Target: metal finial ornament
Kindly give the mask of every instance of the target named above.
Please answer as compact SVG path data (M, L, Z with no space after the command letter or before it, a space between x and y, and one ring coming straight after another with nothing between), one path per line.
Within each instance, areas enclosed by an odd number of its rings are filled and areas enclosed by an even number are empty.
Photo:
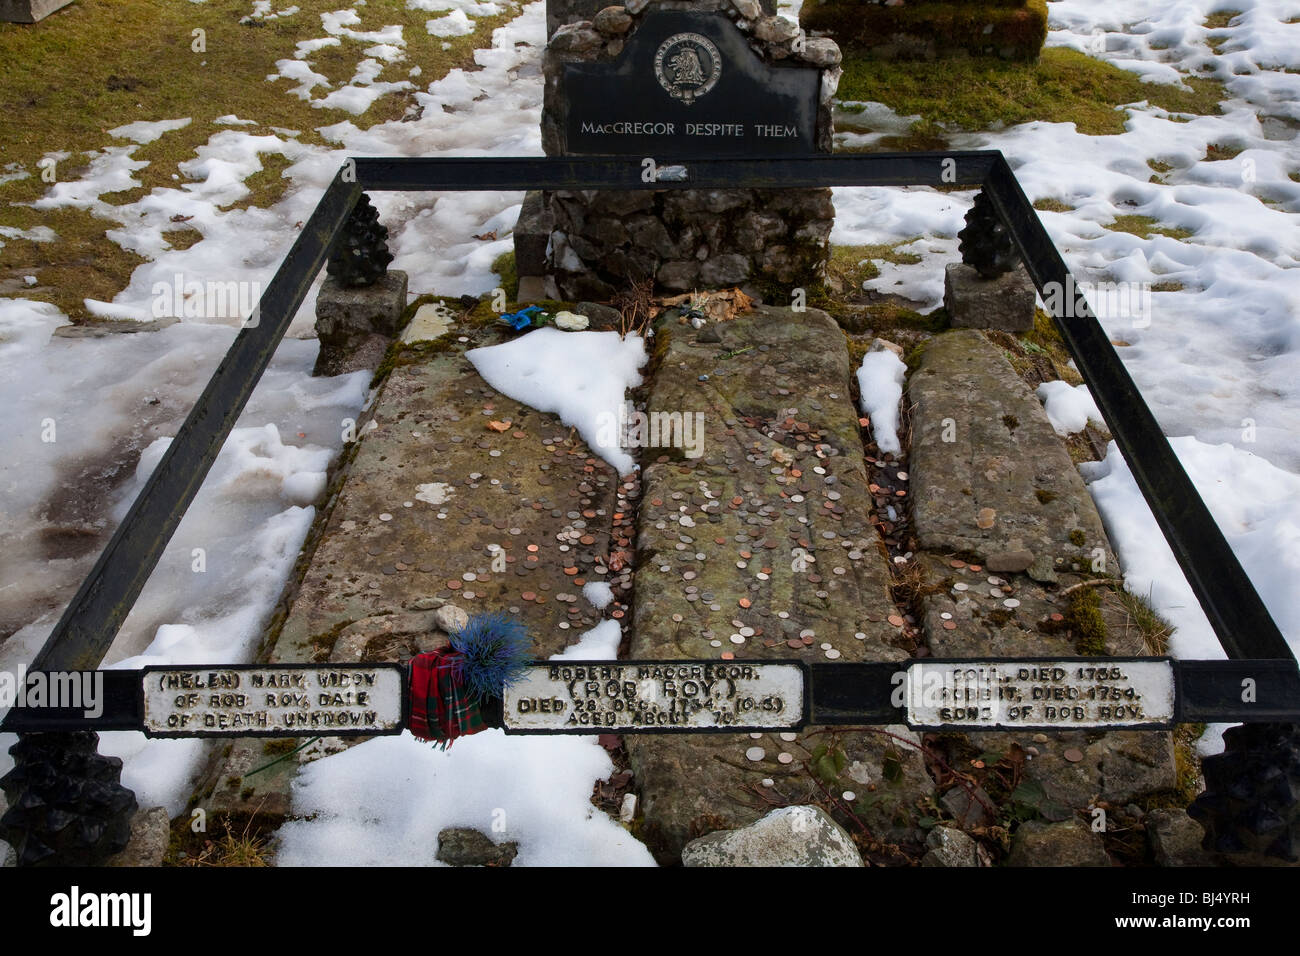
M385 275L394 257L387 247L388 229L378 220L378 213L367 195L362 195L345 223L331 251L327 266L327 274L346 287L363 287L372 285Z
M1202 824L1207 833L1203 848L1220 853L1262 855L1294 863L1300 858L1300 727L1291 723L1244 724L1227 730L1224 735L1225 751L1202 760L1206 789L1187 810L1190 816Z
M22 734L9 751L16 764L0 781L10 807L0 819L0 837L13 846L20 866L94 865L123 850L129 841L132 818L138 806L134 793L120 784L122 760L97 754L98 733L84 732Z
M982 278L993 279L1014 269L1019 260L1011 235L999 217L987 193L982 191L976 196L973 207L966 214L964 228L958 233L960 254L964 263L974 268Z

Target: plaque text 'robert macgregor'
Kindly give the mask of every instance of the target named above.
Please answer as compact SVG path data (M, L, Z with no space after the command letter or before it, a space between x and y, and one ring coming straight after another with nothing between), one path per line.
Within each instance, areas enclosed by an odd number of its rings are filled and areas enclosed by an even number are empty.
M506 730L590 733L604 731L684 731L726 728L735 731L797 727L804 719L805 685L803 669L795 663L667 662L626 663L558 662L531 666L524 679L507 689L504 704Z

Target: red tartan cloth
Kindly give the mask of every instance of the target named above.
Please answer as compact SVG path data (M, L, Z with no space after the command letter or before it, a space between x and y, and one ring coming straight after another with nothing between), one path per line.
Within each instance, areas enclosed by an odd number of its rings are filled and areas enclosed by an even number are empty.
M433 652L418 655L409 662L410 716L408 727L416 738L443 743L444 747L458 737L476 733L486 728L479 706L466 695L460 667L462 655L448 646Z

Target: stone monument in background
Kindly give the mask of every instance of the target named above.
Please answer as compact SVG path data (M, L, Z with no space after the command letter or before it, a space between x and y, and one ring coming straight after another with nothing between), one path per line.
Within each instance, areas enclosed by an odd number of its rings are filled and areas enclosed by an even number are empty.
M544 57L543 148L551 156L617 156L653 159L661 169L705 157L759 158L830 153L833 132L830 104L839 79L840 50L832 40L806 37L795 22L774 15L774 3L755 0L632 0L625 6L599 6L591 0L549 0L549 38ZM607 299L631 284L652 280L658 291L674 292L739 285L761 290L774 284L786 289L815 282L824 274L834 213L829 188L530 192L514 236L521 287L564 299Z

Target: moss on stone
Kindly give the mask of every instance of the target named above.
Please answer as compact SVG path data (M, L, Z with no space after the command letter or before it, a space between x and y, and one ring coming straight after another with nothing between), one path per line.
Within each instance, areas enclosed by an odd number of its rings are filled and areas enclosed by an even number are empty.
M1081 547L1086 544L1086 533L1081 529L1076 528L1070 531L1068 535L1068 540L1076 546Z
M1045 505L1050 503L1056 499L1057 495L1049 490L1039 488L1035 490L1035 496L1040 503Z

